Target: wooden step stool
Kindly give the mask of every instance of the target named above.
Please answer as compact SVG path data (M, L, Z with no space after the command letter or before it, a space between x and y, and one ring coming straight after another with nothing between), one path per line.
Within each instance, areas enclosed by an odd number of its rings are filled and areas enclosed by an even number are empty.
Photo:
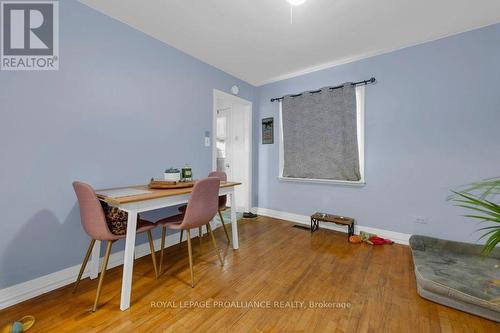
M348 230L348 238L354 234L354 226L355 222L353 218L341 216L322 213L317 212L311 216L311 233L319 229L319 222L325 222L334 223L340 225L347 226Z

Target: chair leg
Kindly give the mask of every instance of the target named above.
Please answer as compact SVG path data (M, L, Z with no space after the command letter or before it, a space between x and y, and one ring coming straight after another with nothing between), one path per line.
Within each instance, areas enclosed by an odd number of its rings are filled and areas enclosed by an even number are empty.
M185 230L181 229L180 234L180 239L179 244L183 243L182 242L183 234L183 231Z
M216 244L215 238L212 231L210 224L208 222L207 226L209 233L211 237L212 242L214 249L216 252L218 257L221 264L221 266L223 266L223 262L222 258L220 254L220 252Z
M87 264L93 248L95 243L95 239L91 239L90 243L85 256L78 275L74 288L72 292L75 293L80 283L81 279L82 276Z
M148 230L147 232L148 238L151 254L153 264L155 273L155 278L158 279L159 274L156 259L156 254L155 252L153 240L151 230Z
M163 226L162 228L161 245L160 257L159 274L163 273L162 272L162 268L164 252L165 243L166 233L166 226Z
M224 221L222 214L220 210L218 210L218 213L224 230L228 243L229 245L230 243L230 238L227 231Z
M102 266L100 275L99 280L98 287L92 311L95 312L97 308L98 301L101 293L102 287L103 282L107 267L110 255L113 242L108 240L104 259Z
M201 247L202 241L202 229L201 225L198 229L198 233L199 243Z
M189 261L191 276L191 287L194 288L194 277L193 264L192 251L191 242L190 229L187 229L187 235L188 249Z

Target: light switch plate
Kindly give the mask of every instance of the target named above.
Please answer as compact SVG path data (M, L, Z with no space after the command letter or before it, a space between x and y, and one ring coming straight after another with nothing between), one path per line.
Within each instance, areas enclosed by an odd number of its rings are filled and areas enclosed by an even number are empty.
M210 137L206 137L203 139L205 139L204 143L205 147L210 147Z
M419 224L425 225L429 224L429 218L424 216L415 216L414 219L414 223Z

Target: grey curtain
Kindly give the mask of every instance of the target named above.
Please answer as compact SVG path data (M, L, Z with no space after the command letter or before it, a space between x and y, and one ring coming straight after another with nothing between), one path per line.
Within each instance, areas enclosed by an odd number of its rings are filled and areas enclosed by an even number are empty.
M284 153L283 177L355 181L360 181L359 160L357 136L355 85L346 82L343 88L333 90L326 87L317 93L304 93L298 97L285 96L282 102L283 135Z

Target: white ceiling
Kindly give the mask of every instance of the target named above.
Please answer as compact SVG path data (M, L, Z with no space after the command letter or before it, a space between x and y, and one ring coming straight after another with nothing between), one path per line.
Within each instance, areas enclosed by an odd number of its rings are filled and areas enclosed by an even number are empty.
M259 85L338 64L355 60L436 39L480 27L500 22L500 0L308 0L305 4L294 8L294 22L290 25L290 7L285 0L82 0L80 1L201 60L254 85Z

